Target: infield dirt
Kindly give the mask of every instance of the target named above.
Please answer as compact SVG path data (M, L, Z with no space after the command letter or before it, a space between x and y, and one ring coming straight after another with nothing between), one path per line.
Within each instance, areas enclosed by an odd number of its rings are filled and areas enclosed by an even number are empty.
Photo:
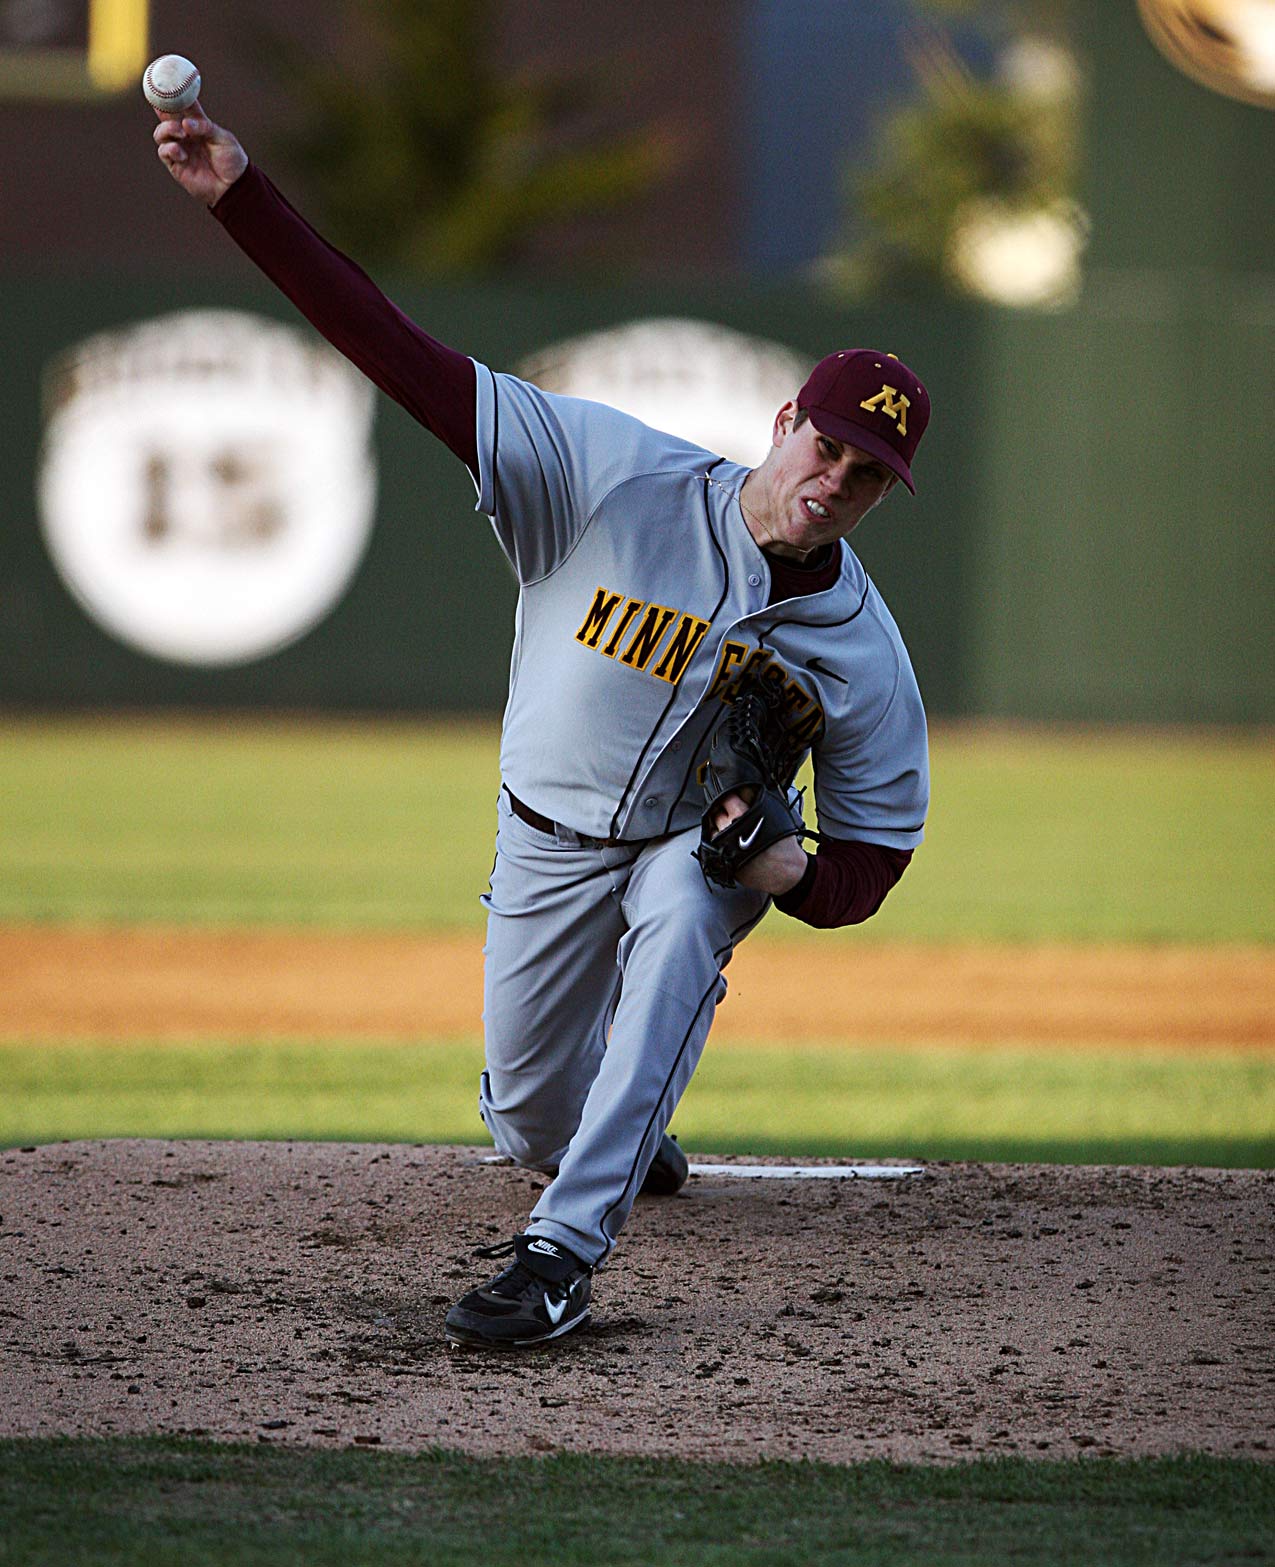
M447 1350L441 1328L446 1307L491 1268L471 1252L520 1229L544 1177L482 1163L483 1150L435 1147L111 1141L0 1151L0 1435L192 1433L217 1439L514 1453L568 1450L749 1461L765 1457L955 1459L976 1454L1152 1454L1191 1450L1268 1458L1275 1449L1275 1174L1235 1170L936 1164L923 1177L888 1182L729 1180L697 1175L676 1199L641 1199L595 1289L595 1322L558 1345L521 1356ZM1032 1041L1272 1047L1275 963L1264 950L864 947L820 951L817 987L809 983L809 950L757 942L736 957L714 1040ZM12 1038L404 1037L477 1033L480 1004L480 943L472 936L70 929L0 928L0 1032Z
M729 992L714 1025L714 1041L837 1043L848 1039L967 1043L1024 1042L1275 1047L1275 952L1261 947L1120 947L860 944L805 946L753 941L740 949L728 970ZM310 931L0 926L0 1036L16 1039L89 1038L115 1040L208 1037L300 1038L474 1036L481 1013L481 938L470 934L353 934Z

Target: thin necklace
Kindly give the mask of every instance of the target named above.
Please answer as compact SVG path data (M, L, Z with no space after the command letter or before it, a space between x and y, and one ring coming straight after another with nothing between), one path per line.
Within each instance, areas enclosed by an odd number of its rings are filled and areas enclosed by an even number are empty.
M709 474L705 474L706 481L711 485L721 488L737 500L746 519L750 519L771 546L782 551L785 547L777 541L765 523L743 500L743 486L737 489L714 478ZM794 552L797 562L803 563L822 546L816 546L805 552ZM766 546L755 539L759 548L764 550ZM781 554L780 559L786 558Z

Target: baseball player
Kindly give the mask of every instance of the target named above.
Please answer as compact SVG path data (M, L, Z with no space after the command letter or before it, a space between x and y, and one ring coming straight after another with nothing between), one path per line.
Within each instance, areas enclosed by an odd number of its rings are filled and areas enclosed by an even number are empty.
M326 338L460 458L520 585L508 701L503 721L495 862L488 894L480 1112L497 1149L523 1166L552 1174L521 1235L479 1254L506 1264L446 1313L450 1342L511 1348L556 1339L588 1320L592 1274L608 1257L639 1191L675 1192L687 1177L686 1159L665 1130L701 1056L733 950L771 909L822 928L859 922L874 914L920 844L928 800L927 728L916 682L899 630L845 538L900 480L912 490L911 461L930 414L925 388L897 358L865 348L830 353L776 413L768 456L752 471L598 403L551 395L431 339L293 210L233 137L194 105L181 120L161 119L154 133L161 161ZM811 855L790 780L796 762L811 752L821 835Z

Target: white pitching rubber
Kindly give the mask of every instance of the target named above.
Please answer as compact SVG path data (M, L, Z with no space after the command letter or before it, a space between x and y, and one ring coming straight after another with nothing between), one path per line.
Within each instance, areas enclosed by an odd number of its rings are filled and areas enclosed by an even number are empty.
M786 1179L790 1180L899 1179L926 1174L926 1167L919 1165L875 1165L871 1164L819 1165L697 1164L692 1162L689 1166L690 1176L716 1178ZM514 1160L498 1153L480 1156L479 1163L494 1166L513 1166Z
M721 1164L690 1164L689 1175L705 1177L820 1180L837 1179L896 1179L924 1174L926 1167L898 1165L834 1165L828 1166Z

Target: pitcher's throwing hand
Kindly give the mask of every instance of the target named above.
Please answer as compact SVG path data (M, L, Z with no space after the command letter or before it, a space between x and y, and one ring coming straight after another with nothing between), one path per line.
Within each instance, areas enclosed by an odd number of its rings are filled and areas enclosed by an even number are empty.
M180 119L167 118L160 109L155 110L159 122L153 134L159 157L175 180L187 193L212 207L247 170L249 159L233 134L208 119L197 99Z

